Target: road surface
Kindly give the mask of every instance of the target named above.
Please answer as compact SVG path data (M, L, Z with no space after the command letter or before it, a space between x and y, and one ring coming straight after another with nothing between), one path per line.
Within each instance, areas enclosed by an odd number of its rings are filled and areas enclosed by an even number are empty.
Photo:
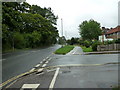
M61 46L59 45L55 45L53 46L41 49L35 49L23 51L16 52L3 54L2 57L2 82L7 81L5 80L9 80L8 79L20 74L25 72L29 70L45 58L50 55L57 49Z
M118 54L109 54L85 55L81 54L83 53L81 48L79 47L75 47L71 52L65 55L52 55L47 58L43 64L37 67L36 71L23 77L16 79L14 82L7 86L7 88L111 88L118 85L119 84L118 81L120 81L118 77Z

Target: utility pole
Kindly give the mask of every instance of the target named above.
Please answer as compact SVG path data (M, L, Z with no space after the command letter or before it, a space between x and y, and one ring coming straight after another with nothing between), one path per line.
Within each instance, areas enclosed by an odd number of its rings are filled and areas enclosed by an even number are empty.
M64 44L63 37L63 21L61 17L61 29L62 41L62 48L63 46L63 42Z
M63 36L63 21L61 17L61 26L62 38Z

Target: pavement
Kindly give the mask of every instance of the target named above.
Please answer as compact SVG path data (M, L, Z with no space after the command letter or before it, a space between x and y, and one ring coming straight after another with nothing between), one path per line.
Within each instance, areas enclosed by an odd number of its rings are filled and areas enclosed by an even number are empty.
M93 54L119 54L120 52L120 51L99 51L95 52L87 52L83 53L86 55Z
M118 54L106 54L88 55L84 55L82 49L79 47L75 47L72 51L65 55L57 55L53 54L42 61L41 64L34 66L34 68L27 72L19 76L17 76L3 83L4 86L5 84L4 88L22 88L20 89L27 88L32 88L36 89L43 88L51 89L64 88L108 88L110 89L116 86L120 85L118 76L119 68L118 70L119 63L118 58Z

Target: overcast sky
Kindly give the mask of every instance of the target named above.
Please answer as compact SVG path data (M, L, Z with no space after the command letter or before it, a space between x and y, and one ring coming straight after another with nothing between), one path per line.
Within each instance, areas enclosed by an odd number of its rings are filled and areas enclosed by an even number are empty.
M64 34L66 38L76 37L80 37L78 28L79 24L81 24L84 20L88 20L93 19L101 24L101 27L105 27L109 28L113 27L113 28L117 26L118 24L118 1L120 0L26 0L29 4L34 5L32 4L37 5L43 8L44 7L51 7L55 15L58 15L59 18L57 22L57 27L59 31L59 35L61 36L61 17L63 20L63 26Z

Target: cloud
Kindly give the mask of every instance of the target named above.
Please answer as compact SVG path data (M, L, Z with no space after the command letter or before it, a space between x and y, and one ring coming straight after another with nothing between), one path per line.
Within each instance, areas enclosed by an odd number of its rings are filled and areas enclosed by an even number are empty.
M79 24L81 24L84 20L88 20L93 19L101 23L101 26L108 27L116 27L118 23L118 1L120 0L25 0L29 3L32 4L36 4L42 7L51 7L53 11L59 18L57 24L58 24L57 27L59 31L60 37L61 35L61 18L63 19L64 33L64 35L68 35L66 36L70 38L73 37L80 37L79 33L78 32L78 28ZM67 33L67 34L65 33L66 31Z

